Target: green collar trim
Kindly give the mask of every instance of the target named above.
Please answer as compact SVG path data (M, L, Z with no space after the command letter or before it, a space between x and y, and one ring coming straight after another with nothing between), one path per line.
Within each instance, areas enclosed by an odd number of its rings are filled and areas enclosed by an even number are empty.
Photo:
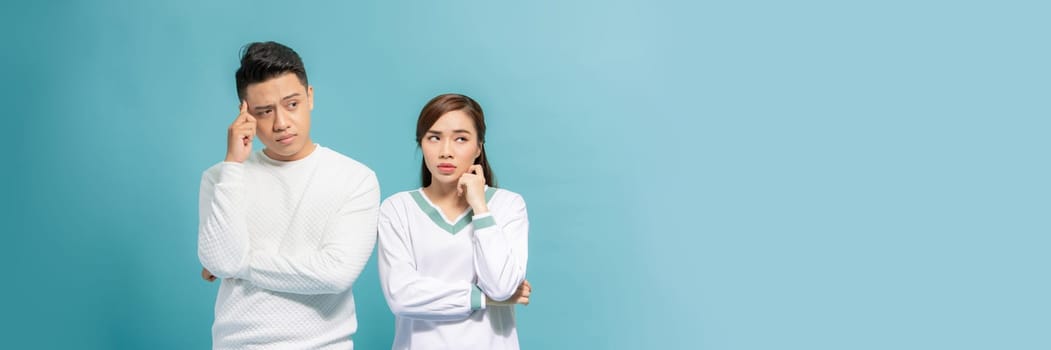
M449 233L454 235L459 232L465 227L472 222L473 211L470 208L464 216L454 224L449 224L444 218L438 209L426 199L421 189L410 192L410 194L416 203L423 212L438 226ZM487 187L485 191L486 202L488 203L496 192L496 188L491 187Z

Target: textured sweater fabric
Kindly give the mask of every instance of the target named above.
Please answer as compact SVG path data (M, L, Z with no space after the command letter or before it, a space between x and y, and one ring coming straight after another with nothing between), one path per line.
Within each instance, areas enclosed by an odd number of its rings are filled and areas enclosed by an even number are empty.
M213 349L271 348L276 349L353 349L352 336L357 327L354 302L351 287L371 255L376 240L377 220L380 189L374 172L364 165L327 148L318 145L311 154L300 160L287 162L272 160L259 150L242 163L223 162L209 168L203 174L200 188L198 254L202 265L221 280L215 306L215 319L212 329Z

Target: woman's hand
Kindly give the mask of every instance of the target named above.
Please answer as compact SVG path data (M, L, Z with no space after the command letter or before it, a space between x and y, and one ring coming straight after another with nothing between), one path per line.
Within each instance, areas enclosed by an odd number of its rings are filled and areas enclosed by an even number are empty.
M527 305L530 303L530 297L532 289L528 280L524 280L513 295L508 299L504 301L496 301L486 296L486 305L501 305L506 306L518 304Z
M485 198L485 187L486 181L484 172L481 165L472 165L460 178L458 182L457 193L458 196L465 196L469 206L471 207L475 215L481 215L489 212Z

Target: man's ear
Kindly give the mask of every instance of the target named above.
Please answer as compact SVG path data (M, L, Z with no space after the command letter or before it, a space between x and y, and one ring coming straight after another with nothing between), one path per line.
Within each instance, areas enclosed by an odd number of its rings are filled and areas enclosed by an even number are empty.
M307 90L307 96L309 108L312 111L314 107L314 102L313 98L314 96L313 87L308 85Z

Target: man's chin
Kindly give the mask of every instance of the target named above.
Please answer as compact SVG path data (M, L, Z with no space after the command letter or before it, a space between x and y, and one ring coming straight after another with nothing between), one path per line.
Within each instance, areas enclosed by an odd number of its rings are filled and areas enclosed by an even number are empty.
M295 156L302 147L294 147L286 146L284 147L267 147L263 150L266 155L276 160L287 160Z

